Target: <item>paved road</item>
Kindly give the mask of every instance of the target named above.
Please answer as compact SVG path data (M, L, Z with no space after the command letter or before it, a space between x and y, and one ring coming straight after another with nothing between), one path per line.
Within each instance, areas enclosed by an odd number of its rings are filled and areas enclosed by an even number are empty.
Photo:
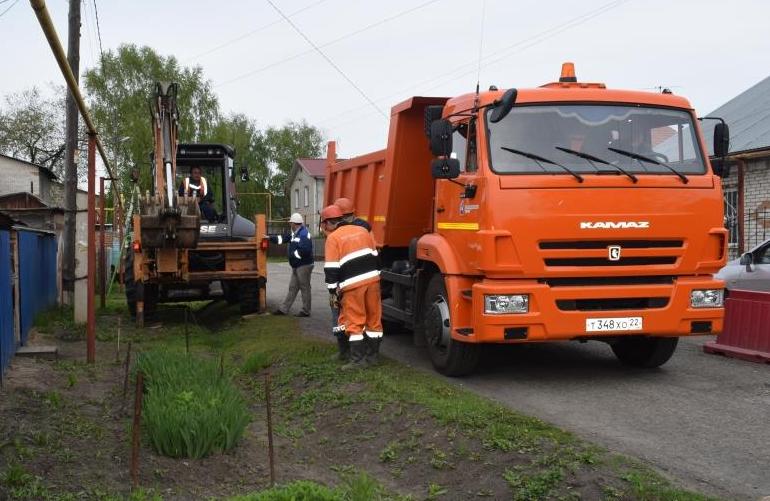
M542 419L613 450L647 461L686 486L729 499L770 496L770 366L733 360L703 353L701 347L707 338L694 338L681 341L675 356L663 368L650 371L629 370L620 366L607 346L601 343L566 343L497 347L486 356L480 372L470 377L449 380L519 411ZM300 319L304 332L332 339L329 333L330 317L321 266L317 264L313 274L313 311L311 319ZM418 368L432 370L426 354L413 347L409 335L391 335L387 335L382 348L386 355ZM282 299L287 287L290 270L287 264L270 264L267 301L272 308Z

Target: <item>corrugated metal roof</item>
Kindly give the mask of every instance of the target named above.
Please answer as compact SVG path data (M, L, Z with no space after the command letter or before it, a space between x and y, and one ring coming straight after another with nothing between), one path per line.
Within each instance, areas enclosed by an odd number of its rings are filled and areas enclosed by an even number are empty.
M770 149L770 76L761 81L705 116L722 117L730 127L730 154L735 153L761 149ZM701 124L709 154L713 155L713 132L714 126L717 122L713 120L704 120Z

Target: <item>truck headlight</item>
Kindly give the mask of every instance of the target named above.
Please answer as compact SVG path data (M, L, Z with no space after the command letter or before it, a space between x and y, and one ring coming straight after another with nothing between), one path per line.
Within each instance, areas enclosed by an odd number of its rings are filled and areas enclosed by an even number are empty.
M484 295L485 309L485 314L498 314L527 313L529 310L529 296L526 294L519 294L515 295Z
M690 297L691 307L696 308L716 308L723 307L724 301L724 289L699 289L691 291Z

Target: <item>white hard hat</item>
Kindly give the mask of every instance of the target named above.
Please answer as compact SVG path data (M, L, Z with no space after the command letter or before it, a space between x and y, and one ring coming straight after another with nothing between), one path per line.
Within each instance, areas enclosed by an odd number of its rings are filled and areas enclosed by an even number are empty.
M289 222L296 224L304 224L304 220L302 215L298 213L293 213L290 218Z

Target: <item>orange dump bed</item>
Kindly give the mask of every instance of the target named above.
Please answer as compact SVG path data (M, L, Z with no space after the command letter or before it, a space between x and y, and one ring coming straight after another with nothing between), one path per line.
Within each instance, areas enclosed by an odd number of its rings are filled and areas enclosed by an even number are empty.
M431 231L434 180L429 169L432 157L424 130L424 110L427 105L443 105L448 98L426 97L414 97L392 108L387 149L335 163L334 143L330 143L325 190L325 206L340 197L347 197L354 201L357 216L366 220L372 225L374 238L379 247L407 247L412 238Z

